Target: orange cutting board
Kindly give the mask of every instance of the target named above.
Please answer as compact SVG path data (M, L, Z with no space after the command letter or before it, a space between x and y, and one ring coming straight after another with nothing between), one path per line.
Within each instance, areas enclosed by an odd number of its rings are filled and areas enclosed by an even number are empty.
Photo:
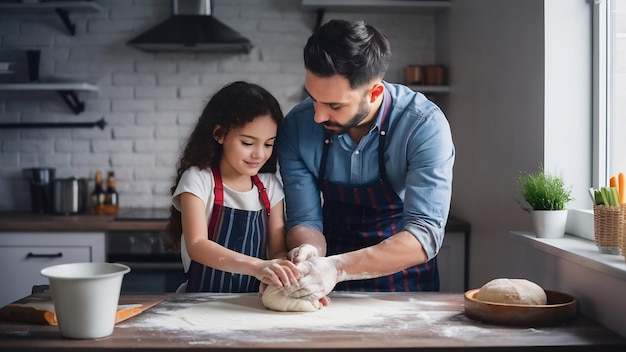
M57 325L57 320L51 295L49 291L33 294L0 308L0 320L5 321ZM157 298L153 295L129 294L125 294L120 297L116 318L116 323L120 322L137 315L149 308L163 301L165 297Z

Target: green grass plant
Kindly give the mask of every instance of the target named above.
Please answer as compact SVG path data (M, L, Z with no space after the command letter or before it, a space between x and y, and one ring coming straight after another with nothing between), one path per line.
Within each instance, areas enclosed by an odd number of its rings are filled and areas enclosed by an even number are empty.
M543 167L540 167L538 171L531 173L521 172L518 178L519 187L524 199L527 204L521 204L523 209L527 211L534 210L564 210L566 204L573 199L571 196L571 187L566 187L562 175L557 175L546 173Z

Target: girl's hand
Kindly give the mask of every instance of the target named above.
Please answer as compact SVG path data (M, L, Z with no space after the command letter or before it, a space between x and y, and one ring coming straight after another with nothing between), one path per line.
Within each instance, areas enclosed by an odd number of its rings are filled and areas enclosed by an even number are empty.
M278 287L289 287L293 284L296 284L299 278L299 272L295 264L286 259L275 259L271 260L267 260L261 261L258 267L258 273L254 275L261 283L261 285L266 284L272 284Z
M258 297L261 299L265 291L268 286L268 284L261 282L259 288Z

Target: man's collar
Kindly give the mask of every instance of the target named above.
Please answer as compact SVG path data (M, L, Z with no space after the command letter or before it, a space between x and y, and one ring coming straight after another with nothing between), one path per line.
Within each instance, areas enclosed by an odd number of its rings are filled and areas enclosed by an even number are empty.
M374 125L373 125L371 130L370 131L374 130L375 126L379 130L381 129L381 125L384 117L384 109L381 107L384 107L388 98L389 100L390 98L389 94L387 94L387 87L384 81L381 81L382 85L384 86L385 90L382 95L383 97L379 106Z

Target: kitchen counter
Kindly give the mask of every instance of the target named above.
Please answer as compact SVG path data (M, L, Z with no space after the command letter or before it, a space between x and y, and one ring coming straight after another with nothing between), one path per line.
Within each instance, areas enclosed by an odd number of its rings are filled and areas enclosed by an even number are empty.
M63 231L95 231L99 232L114 231L162 231L167 224L167 220L162 218L153 218L115 220L116 215L94 215L90 214L66 215L35 214L25 211L17 211L15 212L0 212L0 231L44 231L48 232ZM121 214L132 209L120 209Z
M496 350L544 351L577 350L626 351L626 339L579 315L556 326L540 327L509 327L486 324L467 318L464 313L463 294L417 293L333 293L331 305L317 312L305 313L291 313L275 312L265 309L256 294L222 294L202 293L198 294L142 295L147 298L166 298L163 302L132 318L118 324L110 337L93 340L75 340L62 338L56 326L0 322L0 350L23 351L87 351L130 350L153 351L193 349L202 350L298 350L317 351L366 349L439 351L443 349L459 351Z
M46 231L50 232L55 231L123 231L127 230L148 231L160 231L164 229L168 221L162 218L152 219L128 219L121 221L115 220L115 216L109 215L97 215L85 214L64 216L66 215L56 215L36 214L25 212L0 212L0 231ZM460 232L469 233L470 229L470 225L464 221L450 216L446 226L446 231L453 232ZM125 209L120 209L121 214Z
M24 295L34 285L39 284L40 275L39 271L49 263L37 259L29 262L37 263L36 267L23 266L24 257L32 253L49 252L49 248L37 248L41 246L52 247L64 247L64 251L75 250L63 244L77 243L71 239L75 235L83 239L85 234L99 234L103 239L95 243L85 244L89 250L82 261L104 261L121 262L131 266L132 279L124 290L138 292L173 292L184 279L179 273L183 271L179 253L167 250L167 242L163 234L169 218L169 208L121 208L118 216L85 214L77 215L46 215L36 214L26 211L0 212L0 251L4 249L13 259L11 263L23 269L23 277L18 286L12 287L13 294L9 295L6 291L0 293L0 302L14 300ZM468 280L469 242L470 224L451 217L446 225L446 238L439 255L440 285L441 291L460 292L466 289ZM13 274L13 270L0 271L0 279L10 280ZM58 264L78 259L63 254ZM15 245L25 252L21 256L15 252Z

